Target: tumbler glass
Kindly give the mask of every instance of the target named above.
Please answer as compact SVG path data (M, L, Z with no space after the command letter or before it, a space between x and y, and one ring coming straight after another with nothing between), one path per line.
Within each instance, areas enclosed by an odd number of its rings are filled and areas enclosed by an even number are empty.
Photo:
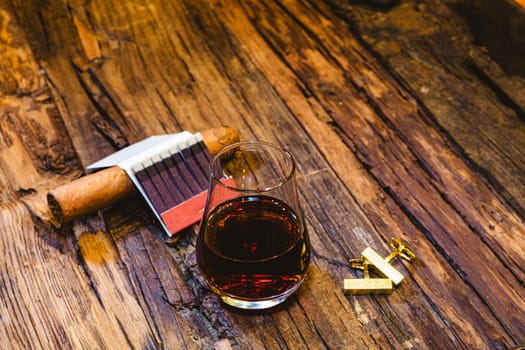
M210 185L206 204L197 239L197 260L200 271L209 288L227 304L241 309L265 309L281 303L297 290L304 279L310 262L311 248L298 198L295 176L295 161L289 152L271 143L259 141L244 141L226 147L213 158L210 164Z

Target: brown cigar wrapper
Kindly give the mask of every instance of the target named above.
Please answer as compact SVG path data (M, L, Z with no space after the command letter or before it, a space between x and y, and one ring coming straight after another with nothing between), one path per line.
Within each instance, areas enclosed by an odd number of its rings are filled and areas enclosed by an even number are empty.
M136 192L135 187L124 170L117 166L108 168L80 178L49 191L47 195L48 204L52 214L58 226L71 221L75 219L108 207L120 200ZM239 141L239 134L236 130L229 127L224 126L206 130L201 133L204 143L212 155L216 154L224 147Z

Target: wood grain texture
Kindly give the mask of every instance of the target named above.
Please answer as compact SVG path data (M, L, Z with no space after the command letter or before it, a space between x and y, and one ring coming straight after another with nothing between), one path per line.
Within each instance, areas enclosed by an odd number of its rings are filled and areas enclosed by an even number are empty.
M464 11L471 2L455 0L420 2L405 0L388 10L353 1L145 1L11 1L0 5L0 65L0 124L0 279L1 321L0 345L16 349L80 348L246 349L451 348L506 349L525 344L525 306L525 182L525 129L523 91L525 75L477 41L478 35ZM225 306L203 287L194 257L195 226L175 239L166 238L138 196L55 230L44 201L47 190L81 175L88 164L148 135L186 130L197 131L220 125L236 126L244 139L256 138L281 144L296 156L300 195L313 247L313 262L303 287L283 305L264 312L242 312ZM390 296L349 296L343 294L343 278L362 276L347 263L369 245L382 255L388 255L390 237L401 237L413 247L418 258L412 265L396 259L393 263L406 278ZM506 12L517 23L525 23L524 15L515 5Z
M371 17L365 11L345 8L343 1L335 4L347 19L351 17L363 38L386 63L402 83L409 87L428 110L443 131L449 134L459 151L478 166L477 170L482 172L520 214L525 217L525 188L523 154L525 147L525 130L523 122L525 115L525 103L522 92L525 88L525 72L521 63L524 47L521 33L524 28L522 11L517 11L511 1L488 4L478 0L468 4L458 1L446 1L447 7L439 1L422 4L408 1L387 13ZM503 35L495 34L493 27L502 26Z

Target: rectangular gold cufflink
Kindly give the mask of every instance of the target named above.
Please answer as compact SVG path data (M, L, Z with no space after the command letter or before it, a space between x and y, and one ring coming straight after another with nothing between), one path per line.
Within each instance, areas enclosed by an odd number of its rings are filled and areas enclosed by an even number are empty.
M344 279L344 293L353 295L364 294L391 294L393 288L391 280L386 278L370 278L369 273L369 268L370 262L362 257L360 258L351 260L350 264L352 268L356 268L363 269L364 273L364 278L358 279Z
M393 284L397 286L405 277L396 269L391 265L382 257L371 248L367 247L361 254L362 257L368 260L371 265L373 265L376 270L382 275L387 278L391 280Z
M362 294L391 294L393 289L392 281L386 278L368 278L370 279L362 278L356 278L354 279L344 279L344 293L347 294L357 295Z

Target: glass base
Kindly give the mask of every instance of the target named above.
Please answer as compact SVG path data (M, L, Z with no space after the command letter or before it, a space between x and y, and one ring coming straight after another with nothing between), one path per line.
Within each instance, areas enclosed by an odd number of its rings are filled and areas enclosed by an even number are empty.
M280 304L286 300L288 296L285 296L269 300L253 301L237 299L227 296L221 296L221 300L225 303L229 305L240 309L251 310L261 310L270 308L276 306Z
M300 282L295 285L295 286L284 293L271 298L258 300L242 299L227 295L223 294L219 294L220 298L224 303L239 309L250 310L261 310L271 308L276 306L282 303L297 290L302 283L302 279Z

